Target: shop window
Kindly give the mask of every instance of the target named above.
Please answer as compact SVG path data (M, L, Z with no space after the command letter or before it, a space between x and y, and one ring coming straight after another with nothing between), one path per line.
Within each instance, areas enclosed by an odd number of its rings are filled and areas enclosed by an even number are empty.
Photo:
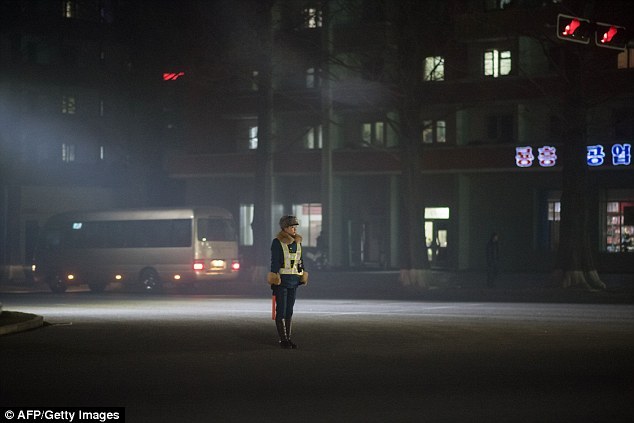
M321 203L304 203L302 204L295 204L293 207L293 213L298 219L300 224L297 231L302 236L303 240L302 245L310 247L317 247L317 238L320 236L322 228L322 207Z
M605 247L607 252L612 253L634 253L634 201L629 202L621 201L612 201L607 203L606 208L606 213L607 219L605 231Z
M447 222L450 217L450 211L449 207L426 207L424 211L424 216L425 220L424 227L428 259L433 266L442 266L446 265L447 259L448 235L448 226Z

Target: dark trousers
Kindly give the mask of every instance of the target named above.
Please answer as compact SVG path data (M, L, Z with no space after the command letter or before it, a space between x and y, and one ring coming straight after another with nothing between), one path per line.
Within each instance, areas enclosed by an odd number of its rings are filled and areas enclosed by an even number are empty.
M276 298L276 320L289 319L293 316L293 309L296 297L297 288L288 288L280 286L273 286L273 294Z

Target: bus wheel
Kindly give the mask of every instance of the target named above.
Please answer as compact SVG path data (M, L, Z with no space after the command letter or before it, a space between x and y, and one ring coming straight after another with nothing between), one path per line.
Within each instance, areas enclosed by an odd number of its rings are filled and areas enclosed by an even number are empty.
M47 278L47 282L52 292L57 293L63 293L67 290L67 286L63 279L57 275L52 275Z
M146 292L151 292L160 291L162 287L162 284L158 275L154 269L147 268L149 269L145 269L141 272L140 279L140 283L143 288Z

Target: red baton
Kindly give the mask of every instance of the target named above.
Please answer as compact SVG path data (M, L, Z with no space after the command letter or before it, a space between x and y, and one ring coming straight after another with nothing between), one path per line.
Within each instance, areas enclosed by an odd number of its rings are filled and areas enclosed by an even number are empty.
M272 320L276 320L276 296L274 295L272 295Z

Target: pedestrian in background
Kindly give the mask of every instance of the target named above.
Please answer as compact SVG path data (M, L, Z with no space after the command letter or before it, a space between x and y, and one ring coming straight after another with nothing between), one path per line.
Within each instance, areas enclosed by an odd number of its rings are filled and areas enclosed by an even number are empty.
M279 343L282 349L294 349L298 346L291 341L291 332L293 311L297 289L301 285L306 284L308 280L308 273L304 270L301 245L302 237L296 232L299 222L295 216L286 215L281 218L279 222L281 230L273 240L271 246L271 266L267 278L273 292L274 300L274 317L279 338Z
M498 242L499 238L497 233L493 232L490 237L486 245L486 252L487 274L487 287L492 288L496 288L496 281L499 271L499 246Z

